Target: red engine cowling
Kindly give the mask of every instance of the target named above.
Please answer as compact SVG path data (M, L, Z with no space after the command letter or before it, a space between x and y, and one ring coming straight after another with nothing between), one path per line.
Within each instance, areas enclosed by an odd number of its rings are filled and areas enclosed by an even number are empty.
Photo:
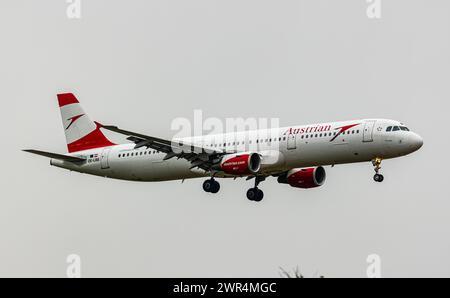
M239 154L232 154L228 156L225 156L220 165L221 170L228 174L237 175L244 175L255 174L260 170L261 166L261 158L259 154L255 153L241 153Z
M320 186L324 183L326 178L326 174L325 169L321 166L315 168L306 168L302 169L296 168L292 169L283 175L278 177L278 182L288 184L293 187L302 188L312 188Z

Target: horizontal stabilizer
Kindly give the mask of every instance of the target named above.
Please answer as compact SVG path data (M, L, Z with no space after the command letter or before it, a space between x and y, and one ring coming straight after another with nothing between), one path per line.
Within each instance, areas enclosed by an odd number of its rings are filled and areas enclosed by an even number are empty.
M52 153L43 151L35 150L23 150L23 151L39 155L44 156L50 158L66 161L71 162L82 162L87 160L84 158L77 157L64 155L62 154Z

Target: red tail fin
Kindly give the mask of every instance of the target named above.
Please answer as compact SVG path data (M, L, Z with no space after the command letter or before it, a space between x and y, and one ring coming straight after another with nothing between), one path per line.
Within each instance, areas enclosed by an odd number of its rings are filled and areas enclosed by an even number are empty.
M58 100L61 111L62 120L65 131L66 139L69 153L85 150L110 146L115 145L115 144L108 140L104 134L100 130L102 124L92 121L84 112L76 97L71 93L67 93L63 94L58 94Z

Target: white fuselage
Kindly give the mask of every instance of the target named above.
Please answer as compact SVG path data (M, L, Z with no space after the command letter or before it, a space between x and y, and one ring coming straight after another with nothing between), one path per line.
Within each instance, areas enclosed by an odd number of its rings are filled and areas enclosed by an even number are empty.
M387 131L388 127L405 127L397 121L381 119L364 119L348 121L297 126L265 130L246 131L223 134L200 136L180 139L176 141L194 145L212 150L217 150L229 152L256 152L262 156L262 173L269 175L279 173L294 168L299 168L370 161L376 158L387 159L406 155L419 149L422 144L422 139L414 132L404 129ZM144 147L134 149L136 144L130 143L77 152L69 155L87 158L87 162L78 165L73 163L52 159L51 164L58 167L89 174L119 179L138 181L159 181L194 178L212 175L198 168L191 169L191 163L184 159L175 158L164 160L166 154ZM235 177L218 172L215 177Z

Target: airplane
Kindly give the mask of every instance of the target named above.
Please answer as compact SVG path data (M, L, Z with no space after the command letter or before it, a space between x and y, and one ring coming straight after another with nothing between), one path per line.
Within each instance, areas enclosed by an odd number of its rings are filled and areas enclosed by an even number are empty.
M286 184L292 187L306 189L322 186L326 178L325 166L362 162L371 162L375 172L373 180L381 183L385 178L380 172L382 160L403 156L416 151L424 145L422 138L399 121L384 119L365 119L255 130L174 139L170 140L125 130L112 125L104 125L91 120L82 108L74 93L65 93L57 95L69 153L61 154L37 150L24 150L24 151L48 157L52 166L87 174L130 181L164 181L208 177L203 183L203 190L209 193L216 193L221 189L217 178L237 178L244 177L248 180L254 179L254 186L247 190L247 199L258 202L263 199L265 193L257 186L269 177L275 177L280 184ZM116 144L112 142L103 134L102 129L125 135L130 143Z

